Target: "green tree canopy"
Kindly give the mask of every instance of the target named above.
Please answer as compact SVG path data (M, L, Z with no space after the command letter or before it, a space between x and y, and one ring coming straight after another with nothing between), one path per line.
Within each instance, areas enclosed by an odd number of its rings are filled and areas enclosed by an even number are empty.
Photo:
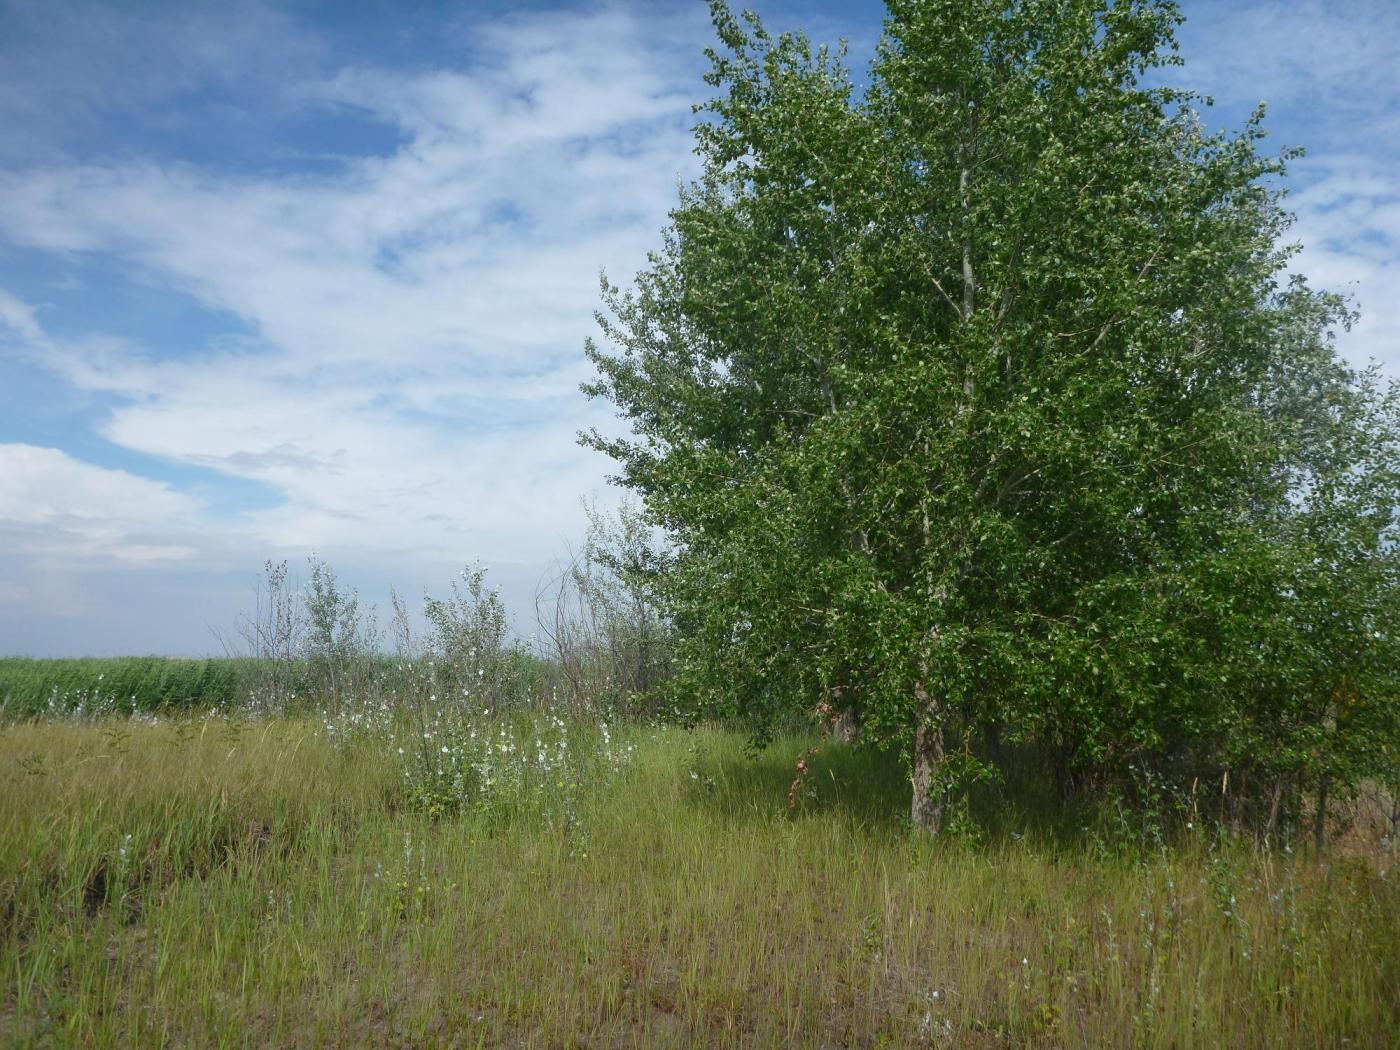
M873 739L900 742L911 762L914 823L936 830L950 789L980 768L971 745L988 731L1043 745L1067 775L1114 776L1141 762L1185 776L1231 770L1267 791L1309 777L1351 780L1384 767L1396 738L1396 398L1338 361L1330 333L1349 319L1342 301L1290 276L1280 187L1289 155L1261 154L1262 108L1237 135L1205 131L1200 97L1144 82L1154 68L1175 61L1176 5L1157 0L894 0L866 90L857 95L842 56L736 16L717 0L709 82L717 91L696 131L704 174L683 191L661 245L626 292L604 282L603 347L587 346L600 377L584 391L612 402L631 426L625 439L588 434L673 539L675 556L658 585L679 633L677 695L751 720L760 739L777 716L824 701L856 712Z

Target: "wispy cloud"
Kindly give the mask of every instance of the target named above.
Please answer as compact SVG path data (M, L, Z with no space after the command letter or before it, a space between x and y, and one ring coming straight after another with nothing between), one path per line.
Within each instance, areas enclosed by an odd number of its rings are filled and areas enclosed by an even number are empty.
M1378 361L1392 377L1400 379L1400 178L1368 156L1337 154L1318 158L1307 184L1290 199L1300 219L1294 233L1305 247L1297 265L1317 286L1348 294L1360 309L1360 318L1351 331L1342 335L1340 345L1356 364Z
M0 288L0 336L8 335L13 342L25 346L33 346L44 342L44 335L31 307L12 294Z
M1268 101L1277 111L1305 107L1322 119L1308 129L1328 148L1355 144L1355 135L1368 135L1368 127L1355 121L1377 118L1388 122L1395 117L1393 106L1400 81L1400 8L1388 0L1304 0L1283 4L1269 0L1236 1L1183 4L1187 20L1181 35L1187 64L1180 78L1198 89L1228 101ZM1400 143L1368 139L1366 148L1398 149Z
M191 542L199 533L200 502L164 484L123 471L96 467L75 459L58 450L13 443L0 445L0 536L9 555L25 555L33 559L133 564L186 561L197 553Z
M122 152L159 147L163 143L188 147L191 137L203 138L212 112L223 117L218 133L227 138L241 134L235 124L248 115L233 102L257 106L263 112L288 104L289 77L318 68L328 58L324 40L299 30L288 13L256 0L230 0L226 3L163 5L108 4L95 0L0 0L0 128L0 162L30 163L37 158L59 159L95 149Z
M1357 365L1378 360L1392 376L1400 378L1400 180L1396 173L1400 155L1400 5L1388 0L1313 0L1284 4L1268 0L1183 4L1188 19L1181 35L1186 65L1173 79L1220 99L1222 122L1236 122L1260 100L1268 103L1268 122L1278 147L1304 147L1308 156L1292 165L1288 205L1299 217L1292 236L1305 247L1294 265L1318 286L1348 294L1360 311L1360 323L1339 338L1339 347Z
M580 526L579 495L602 484L605 465L573 441L578 428L600 421L576 393L601 264L629 273L653 242L689 159L692 83L663 52L692 54L684 39L698 26L690 16L644 21L622 8L506 19L479 26L474 59L466 68L413 73L358 66L296 88L307 107L350 107L394 126L405 140L391 155L362 157L332 174L264 177L141 160L19 167L0 174L0 232L12 245L121 270L239 320L248 334L236 341L162 349L100 336L60 339L45 331L43 304L0 297L13 351L58 372L71 384L112 399L99 433L121 447L268 483L283 495L282 504L245 515L246 544L262 553L329 549L420 566L472 558L539 563ZM92 485L96 476L69 473L67 484Z

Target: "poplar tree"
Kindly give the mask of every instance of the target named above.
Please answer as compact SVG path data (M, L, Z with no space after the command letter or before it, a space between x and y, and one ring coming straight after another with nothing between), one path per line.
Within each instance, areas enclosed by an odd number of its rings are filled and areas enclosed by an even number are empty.
M584 391L612 402L630 427L627 437L587 434L672 539L674 556L657 585L678 634L676 693L707 711L747 717L760 740L779 718L822 702L857 714L868 738L899 744L910 762L912 823L936 832L960 786L989 773L987 740L1035 743L1065 783L1150 767L1165 775L1250 777L1277 817L1304 790L1384 771L1396 736L1396 402L1375 377L1343 366L1332 333L1350 320L1344 302L1289 274L1282 185L1291 152L1263 154L1263 107L1235 134L1206 131L1207 100L1151 79L1176 57L1177 6L1164 0L894 0L866 87L857 93L841 52L815 48L800 34L775 35L716 0L708 82L716 91L696 129L703 174L683 190L661 244L626 291L603 281L602 342L586 347L599 375Z

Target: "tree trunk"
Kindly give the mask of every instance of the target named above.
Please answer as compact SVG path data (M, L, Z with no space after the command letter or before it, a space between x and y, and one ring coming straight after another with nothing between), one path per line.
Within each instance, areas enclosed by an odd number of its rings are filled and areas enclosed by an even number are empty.
M936 784L936 777L945 759L944 739L938 704L921 683L914 689L920 704L914 744L912 782L911 820L914 827L932 835L939 834L944 814L945 800L943 788Z
M1001 733L1001 724L996 721L987 721L984 725L984 735L988 756L992 764L999 770L1005 771L1005 757Z
M832 724L831 734L837 741L847 744L854 744L859 740L861 731L861 724L859 716L855 710L849 708L840 712Z
M1244 826L1243 811L1248 794L1247 772L1240 772L1237 777L1236 785L1228 804L1229 824L1232 837L1238 837L1242 834Z
M1065 741L1057 741L1051 752L1052 773L1056 791L1060 800L1067 803L1074 794L1074 786L1071 771L1071 762L1072 754L1070 746Z
M1392 788L1391 831L1391 852L1393 856L1400 856L1400 782Z
M960 199L964 215L964 232L962 249L963 297L962 320L969 321L975 308L975 298L976 282L972 256L972 247L969 224L966 215L970 208L970 169L964 165L960 173L959 183Z
M1284 784L1283 778L1279 777L1275 781L1269 813L1265 830L1266 841L1271 841L1278 829L1281 806L1283 796Z
M1326 839L1326 827L1329 787L1329 779L1325 774L1321 779L1318 790L1317 808L1314 827L1314 848L1320 854L1325 847Z

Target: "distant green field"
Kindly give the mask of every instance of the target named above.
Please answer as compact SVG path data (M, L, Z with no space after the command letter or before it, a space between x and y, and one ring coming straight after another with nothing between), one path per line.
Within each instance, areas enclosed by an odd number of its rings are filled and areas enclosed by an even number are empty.
M183 707L224 706L238 702L246 693L246 685L259 663L244 659L185 659L154 657L124 657L92 659L56 659L0 658L0 712L10 717L50 712L63 713L84 710L100 710L118 713L144 712Z
M357 655L329 665L306 659L283 663L246 657L197 659L157 657L35 659L22 657L0 658L0 720L43 715L118 715L188 709L247 707L266 712L269 700L280 711L337 703L348 698L392 695L424 685L423 669L401 668L395 658L382 654ZM532 701L546 694L550 668L546 661L518 646L505 652L491 679L502 698ZM429 661L430 688L453 693L467 683L475 687L480 680L468 670Z

